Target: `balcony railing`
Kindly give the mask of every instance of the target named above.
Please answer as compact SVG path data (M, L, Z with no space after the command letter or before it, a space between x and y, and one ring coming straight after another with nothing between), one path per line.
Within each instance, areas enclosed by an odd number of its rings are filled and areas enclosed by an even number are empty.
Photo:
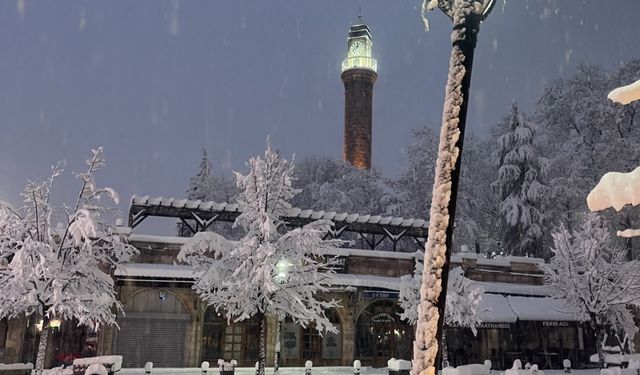
M350 57L343 60L342 65L342 72L352 69L364 69L371 70L377 73L377 60L371 57L365 57L359 56L361 57Z

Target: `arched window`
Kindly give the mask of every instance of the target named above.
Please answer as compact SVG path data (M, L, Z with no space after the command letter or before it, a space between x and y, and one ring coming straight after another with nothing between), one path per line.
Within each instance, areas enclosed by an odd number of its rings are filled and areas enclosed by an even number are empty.
M203 324L202 351L202 360L212 363L216 363L218 359L223 359L229 361L233 359L237 361L239 366L253 366L258 357L258 350L259 334L258 327L259 323L257 319L253 318L241 322L228 324L223 315L215 311L214 307L208 307L205 312Z
M356 358L363 360L363 365L386 366L386 361L391 358L410 360L412 356L413 328L401 320L399 316L401 310L397 303L391 301L381 300L370 304L360 315L357 322L356 333Z

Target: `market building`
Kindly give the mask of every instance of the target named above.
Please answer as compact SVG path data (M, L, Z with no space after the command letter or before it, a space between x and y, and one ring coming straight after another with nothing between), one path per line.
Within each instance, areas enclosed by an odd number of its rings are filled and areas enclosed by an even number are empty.
M252 366L257 356L257 322L250 320L231 324L201 301L191 288L194 277L193 270L175 260L181 245L189 241L189 237L151 236L137 233L137 225L149 217L161 217L188 222L192 231L208 230L216 223L233 221L241 209L234 204L142 197L134 197L129 212L129 226L121 228L140 253L132 262L120 266L111 273L126 314L118 316L118 327L103 327L97 335L75 327L74 322L60 322L52 336L47 361L50 365L61 363L67 356L90 355L94 346L98 354L122 354L126 367L141 367L150 360L158 367L195 367L205 360L214 363L219 359L237 360L240 366ZM422 220L292 209L285 221L294 227L322 218L331 218L335 223L334 237L357 238L353 248L337 249L333 255L340 259L341 266L328 295L322 297L341 300L340 306L327 314L340 330L339 335L328 334L321 336L312 328L302 328L291 322L284 322L282 328L282 366L302 366L306 360L312 360L315 366L349 366L355 358L370 366L384 367L389 358L411 359L414 328L401 320L398 300L400 277L413 272L415 251L423 245L429 223ZM557 300L552 300L537 265L542 259L514 257L487 259L476 253L453 254L451 267L462 267L467 277L484 289L481 318L483 322L475 338L468 328L451 327L447 329L449 356L453 365L490 359L496 368L508 368L515 358L539 364L542 368L559 368L563 359L568 357L576 367L587 363L589 355L596 352L590 329ZM0 326L0 362L33 362L39 327L33 319L3 320ZM267 325L268 363L273 363L277 321L273 318Z

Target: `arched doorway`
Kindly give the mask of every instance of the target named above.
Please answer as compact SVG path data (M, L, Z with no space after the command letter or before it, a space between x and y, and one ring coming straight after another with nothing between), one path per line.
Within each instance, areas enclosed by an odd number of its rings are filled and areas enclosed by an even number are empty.
M125 316L118 316L118 326L115 353L123 356L123 367L143 367L146 362L153 362L155 367L181 367L185 365L184 356L187 325L189 317L183 304L172 294L166 291L155 289L149 289L136 294L125 302L124 306Z
M252 318L241 322L228 324L222 315L216 312L214 307L208 307L204 315L203 326L202 349L202 360L212 363L217 363L218 359L223 359L228 362L233 359L237 361L239 366L247 367L252 366L258 360L258 341L259 337L258 324L258 319Z
M388 360L392 358L410 360L412 356L413 328L404 322L399 317L401 310L397 303L390 301L382 300L371 303L361 314L358 319L356 329L356 358L361 360L363 365L378 367L385 367Z

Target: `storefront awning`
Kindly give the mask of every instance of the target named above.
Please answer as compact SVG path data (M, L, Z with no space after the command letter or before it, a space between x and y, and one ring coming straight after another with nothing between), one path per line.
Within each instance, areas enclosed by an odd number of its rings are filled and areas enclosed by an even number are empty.
M512 309L520 321L581 321L575 309L559 300L548 297L541 298L513 296L506 296L507 300Z
M517 321L517 317L509 305L505 297L498 294L483 294L479 307L480 307L480 318L483 323L514 323Z

